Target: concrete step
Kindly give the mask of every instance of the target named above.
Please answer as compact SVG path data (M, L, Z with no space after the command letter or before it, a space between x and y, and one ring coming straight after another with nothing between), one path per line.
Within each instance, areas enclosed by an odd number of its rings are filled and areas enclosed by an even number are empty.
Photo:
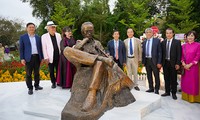
M143 117L149 114L153 111L159 108L160 108L161 104L161 98L160 96L153 93L148 93L141 91L131 90L133 91L131 91L135 98L136 98L136 102L133 103L127 106L123 107L115 108L106 112L100 119L101 120L135 120L142 120ZM140 89L142 88L141 86Z
M44 85L42 86L46 88L45 89L41 91L37 91L33 94L35 98L32 98L32 100L26 102L23 106L23 112L28 115L44 118L52 120L60 120L61 116L61 112L66 104L70 97L70 91L68 90L62 90L61 88L51 89L51 88ZM160 96L153 93L147 93L143 91L145 90L140 91L132 90L132 93L136 99L136 102L133 103L127 106L123 107L114 108L106 112L105 113L100 119L101 120L112 120L110 119L117 120L123 120L121 119L130 120L140 120L145 116L157 109L160 108L161 104ZM145 89L144 87L140 87L140 89Z

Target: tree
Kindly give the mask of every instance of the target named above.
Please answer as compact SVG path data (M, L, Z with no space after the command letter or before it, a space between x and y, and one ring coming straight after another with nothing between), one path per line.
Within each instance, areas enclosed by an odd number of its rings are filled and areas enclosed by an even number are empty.
M150 4L149 7L150 5L150 10L148 11L152 11L150 13L153 18L153 25L156 26L158 26L161 30L163 27L163 25L166 21L166 11L168 4L168 0L152 0L151 6Z
M166 26L172 28L177 33L185 33L198 27L200 24L195 21L194 18L192 21L191 17L192 18L194 14L192 13L194 9L194 7L192 7L193 3L193 1L189 0L169 0L169 4L170 4L167 10L167 21Z
M29 2L30 5L33 9L32 15L35 17L39 18L43 20L47 21L49 20L52 13L53 13L53 9L54 3L56 1L52 0L20 0L23 2Z
M110 28L112 28L108 25L110 25L107 21L108 18L110 14L110 12L108 4L108 0L82 0L84 1L84 5L83 3L81 8L82 12L78 25L79 24L80 27L82 23L86 21L89 21L93 23L94 25L95 32L94 35L95 38L101 41L104 46L106 45L109 37L108 37L110 32Z
M54 7L55 11L54 11L52 16L51 17L51 18L54 22L58 24L57 31L61 33L63 28L66 26L70 26L74 25L75 20L76 19L72 17L71 13L70 13L66 10L69 10L60 2L56 2L54 5Z
M160 6L163 2L163 0L151 0L146 2L149 3L147 5L149 9L149 14L152 16L154 16L161 12Z
M38 28L37 29L37 33L40 35L44 34L47 31L43 28L46 26L47 21L49 21L53 19L50 17L54 15L55 18L55 9L56 5L54 4L62 3L62 6L66 8L67 8L66 13L64 13L65 15L68 14L72 15L70 17L75 19L74 26L73 24L72 28L76 28L76 22L79 21L81 13L80 12L80 0L47 0L20 0L23 2L28 2L33 9L32 15L35 17L40 18L42 21ZM66 19L61 18L59 19L55 21L57 22L59 20L59 21L63 21ZM63 26L57 26L60 27L58 31L60 31L60 28ZM60 10L57 10L57 14L59 11ZM58 5L57 7L59 7Z
M200 6L199 8L200 4L200 1L198 0L192 0L194 1L192 7L193 5L193 9L194 8L192 12L193 13L193 17L192 15L191 20L196 21L198 22L196 23L200 23ZM195 29L198 34L199 35L200 33L200 27L199 27L195 28ZM199 38L200 36L198 36ZM199 40L200 42L200 39Z
M14 21L3 18L0 17L0 43L2 43L4 45L9 45L13 44L19 40L19 36L24 33L25 33L24 27L22 26L22 22L18 20L14 20Z
M149 0L137 0L133 2L131 2L130 7L131 5L131 10L127 12L128 14L128 20L123 19L119 21L119 22L128 27L130 27L134 29L136 35L138 36L142 35L142 34L146 28L150 27L153 23L153 19L152 18L149 10L150 10L149 6L147 6L149 2Z
M126 38L127 37L126 32L127 28L129 27L133 28L135 32L135 36L139 36L143 33L146 28L156 24L157 25L160 20L156 19L154 18L157 18L161 12L160 6L163 5L163 0L159 1L161 0L125 0L127 1L122 0L118 0L114 10L114 16L120 16L117 18L119 18L117 22L116 22L118 29L119 30L120 30L122 35L121 36L122 38Z
M129 14L127 13L131 12L131 8L130 3L134 2L131 0L118 0L116 3L116 5L113 11L113 16L111 16L115 18L115 21L113 21L115 26L113 26L113 28L119 30L120 32L120 38L123 39L127 38L126 31L128 26L127 26L124 24L120 23L122 22L118 22L122 20L125 21L126 21L126 24L129 20Z

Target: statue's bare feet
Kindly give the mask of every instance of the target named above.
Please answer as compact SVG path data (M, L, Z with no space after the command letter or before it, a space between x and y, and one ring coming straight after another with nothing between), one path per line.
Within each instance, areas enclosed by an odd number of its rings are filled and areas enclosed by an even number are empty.
M94 90L90 90L92 91L89 91L87 98L86 97L84 104L83 102L83 106L81 110L85 112L87 112L91 110L94 106L96 102L96 91Z

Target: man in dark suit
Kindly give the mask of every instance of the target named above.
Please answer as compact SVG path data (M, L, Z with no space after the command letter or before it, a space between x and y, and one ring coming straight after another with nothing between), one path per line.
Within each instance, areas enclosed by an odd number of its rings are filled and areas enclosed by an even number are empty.
M114 60L118 65L120 68L123 68L123 64L124 66L126 62L126 49L124 43L124 41L123 43L120 39L119 41L119 35L120 37L119 31L115 30L113 33L113 37L114 39L109 41L107 45L109 55L111 55L114 59Z
M21 62L24 66L25 64L26 74L26 83L29 90L28 89L28 94L31 95L33 94L33 90L32 79L31 74L32 76L32 72L34 69L34 79L35 83L34 84L35 90L41 90L44 88L40 86L39 87L40 78L39 71L40 63L43 58L42 49L41 40L39 36L35 34L35 24L33 23L29 23L26 25L27 33L25 34L20 36L20 56Z
M164 74L165 86L165 93L160 96L170 96L170 92L172 93L172 97L175 101L177 98L176 94L177 90L177 71L180 67L181 61L181 43L180 41L173 38L174 34L174 33L173 29L169 28L167 29L166 30L166 39L161 43L162 47L162 61Z
M160 69L162 65L161 66L162 56L162 52L160 40L157 38L153 38L153 30L151 28L147 28L145 31L146 37L147 40L144 41L142 47L143 50L142 55L142 62L144 65L146 69L147 73L147 77L149 85L149 89L145 92L154 92L153 80L152 76L152 72L153 72L155 79L155 93L158 94L159 94L160 82L159 73L159 69Z

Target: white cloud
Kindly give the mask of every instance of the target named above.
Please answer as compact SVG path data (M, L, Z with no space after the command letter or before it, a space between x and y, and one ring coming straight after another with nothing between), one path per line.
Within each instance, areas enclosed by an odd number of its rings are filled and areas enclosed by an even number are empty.
M22 3L22 1L18 0L0 0L0 6L1 4L0 11L0 16L3 17L7 18L11 20L18 19L23 21L24 23L25 24L29 22L32 22L36 24L37 25L39 25L41 20L37 19L36 18L32 16L32 10L33 10L29 4L30 3ZM109 3L111 10L112 11L114 7L114 2L118 0L110 0Z
M40 20L35 18L35 17L32 16L32 9L29 4L30 3L23 3L19 0L0 0L0 6L1 4L0 11L0 16L3 17L7 18L11 20L18 19L23 21L24 23L25 24L29 22L32 22L36 24L37 25L39 25L40 21Z

